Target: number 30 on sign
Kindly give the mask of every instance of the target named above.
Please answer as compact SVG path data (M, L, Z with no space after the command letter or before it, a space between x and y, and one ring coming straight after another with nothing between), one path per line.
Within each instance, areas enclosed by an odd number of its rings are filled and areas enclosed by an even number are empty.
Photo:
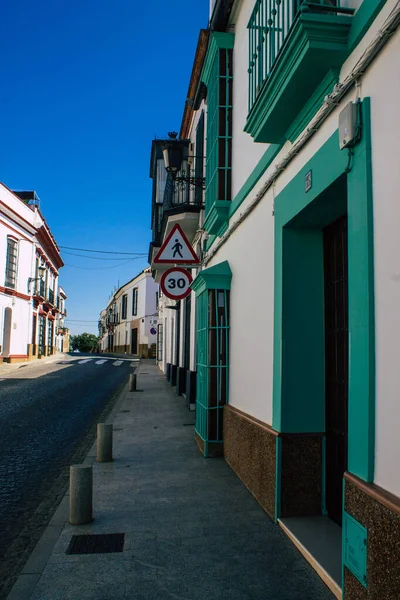
M191 292L190 285L192 282L192 278L189 272L185 269L179 267L175 267L168 270L162 275L160 283L161 289L164 295L172 299L180 300L186 297Z

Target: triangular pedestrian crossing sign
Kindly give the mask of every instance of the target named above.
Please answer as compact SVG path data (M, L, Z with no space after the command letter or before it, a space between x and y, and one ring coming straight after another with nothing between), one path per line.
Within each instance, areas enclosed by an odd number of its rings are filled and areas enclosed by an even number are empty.
M176 224L172 229L157 254L152 263L171 264L198 264L200 261L186 237L180 225Z

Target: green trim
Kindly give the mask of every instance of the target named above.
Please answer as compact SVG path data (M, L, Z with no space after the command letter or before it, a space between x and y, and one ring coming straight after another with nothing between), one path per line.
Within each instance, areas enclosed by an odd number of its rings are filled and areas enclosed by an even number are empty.
M234 45L234 39L235 37L233 33L213 32L210 37L207 51L201 76L201 80L207 85L209 84L210 78L212 71L213 65L217 55L219 49L233 49Z
M316 14L303 12L299 15L291 30L267 80L262 87L254 104L249 112L245 126L245 131L251 134L256 142L269 142L282 143L286 132L304 105L326 76L330 69L339 69L347 56L347 43L352 17L338 16L330 14Z
M348 43L349 53L351 53L363 37L377 15L386 3L386 0L363 0L357 11L352 18L352 25L350 30Z
M373 482L374 474L375 420L375 319L373 209L371 141L370 98L365 98L362 104L362 142L356 147L352 172L348 175L349 231L349 269L348 276L352 283L349 289L349 397L352 401L349 405L349 471L369 482Z
M335 85L339 80L339 69L331 69L324 78L304 107L296 117L284 137L292 142L294 142L311 120L322 105L326 96L332 92Z
M215 241L216 239L216 235L210 235L207 241L206 242L206 251L210 251L209 250ZM203 227L204 229L204 226Z
M203 270L199 272L199 273L191 285L191 289L195 291L196 296L199 296L205 289L213 289L230 290L232 274L228 261L223 262Z
M349 401L348 470L366 481L373 481L375 436L375 348L372 183L370 111L370 102L368 98L362 102L362 139L354 149L352 170L344 176L348 161L347 152L340 151L337 130L275 199L275 258L273 426L277 431L298 432L324 431L324 354L322 238L321 229L346 212L346 190L347 186L349 312ZM313 179L312 187L306 194L304 185L306 173L311 170Z
M216 235L218 234L221 228L225 223L228 227L229 219L229 209L231 203L225 200L215 200L207 212L207 215L203 226L206 231L211 234Z
M367 571L368 555L368 532L365 526L358 521L351 515L343 510L343 535L342 533L343 548L342 561L344 566L346 566L366 589L368 589Z
M243 185L230 204L229 217L230 219L257 183L282 148L282 144L270 144L267 149Z

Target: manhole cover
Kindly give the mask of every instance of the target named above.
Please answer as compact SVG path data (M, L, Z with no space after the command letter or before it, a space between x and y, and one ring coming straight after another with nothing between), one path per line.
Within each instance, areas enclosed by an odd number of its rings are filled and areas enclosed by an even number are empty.
M85 554L108 553L122 552L124 543L124 533L119 533L117 534L101 534L79 535L73 535L67 549L66 554Z
M127 413L131 411L129 410L121 410L120 412L123 413Z

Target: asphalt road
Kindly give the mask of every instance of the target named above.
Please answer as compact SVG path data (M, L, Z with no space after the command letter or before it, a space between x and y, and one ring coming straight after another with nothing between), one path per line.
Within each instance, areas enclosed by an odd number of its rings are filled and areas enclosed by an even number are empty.
M65 484L69 468L81 446L92 442L95 423L110 409L122 386L126 383L133 364L130 360L106 359L101 356L76 354L55 362L24 366L11 372L0 372L0 563L3 567L0 577L0 589L5 577L12 573L15 564L20 562L31 540L41 534L36 530L43 527L52 514L44 514L55 508L56 494L63 493L53 483L61 477ZM9 567L4 574L7 562Z

